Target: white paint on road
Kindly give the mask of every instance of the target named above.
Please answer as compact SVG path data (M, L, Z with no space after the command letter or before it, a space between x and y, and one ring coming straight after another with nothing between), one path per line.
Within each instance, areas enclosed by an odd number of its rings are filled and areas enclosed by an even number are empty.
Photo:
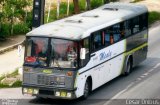
M138 78L136 79L137 80L131 83L123 90L118 93L114 96L108 101L103 105L107 105L111 104L111 103L114 99L118 99L122 97L120 96L124 96L122 95L125 94L128 90L129 92L129 88L130 88L136 84L136 82L138 82L142 80L142 79L146 77L152 72L157 69L160 65L160 63L159 63L155 65L152 69L147 72L143 74ZM126 97L125 96L125 98L126 98Z

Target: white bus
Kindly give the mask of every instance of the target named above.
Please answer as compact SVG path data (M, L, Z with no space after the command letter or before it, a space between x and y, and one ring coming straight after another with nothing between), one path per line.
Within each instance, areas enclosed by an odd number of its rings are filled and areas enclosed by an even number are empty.
M73 16L40 26L40 27L33 30L27 34L26 39L26 45L23 78L23 86L22 90L23 94L30 94L34 96L46 98L73 99L81 97L86 98L90 92L101 86L111 80L122 74L127 75L130 73L132 68L146 59L147 55L148 47L148 11L146 7L141 5L132 4L116 3L110 3L96 9Z

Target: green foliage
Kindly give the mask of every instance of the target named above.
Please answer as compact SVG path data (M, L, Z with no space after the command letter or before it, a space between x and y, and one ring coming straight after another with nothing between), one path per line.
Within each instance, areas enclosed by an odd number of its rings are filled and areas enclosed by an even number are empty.
M66 17L67 17L67 3L63 2L60 4L60 14L59 19ZM50 12L50 15L48 23L51 22L55 21L56 19L57 21L57 10L56 9L52 9ZM69 9L69 15L72 15L74 12L74 7L73 3L70 3L70 9L69 7L70 11ZM43 23L47 23L48 10L45 14L45 18L44 16L45 20L44 18L45 22Z
M18 69L13 72L7 75L6 77L14 77L18 75Z
M26 34L29 30L28 26L26 26L28 25L24 23L21 23L14 25L13 30L13 34L15 35L22 34Z
M4 24L2 22L0 30L0 38L4 38L9 36L10 34L10 28L11 30L10 24L6 24L8 23Z
M19 80L17 81L14 83L13 83L12 87L21 87L22 85L22 81Z
M32 29L32 17L33 11L29 12L27 12L27 17L25 18L25 22L29 29Z
M22 85L22 81L19 80L15 82L10 86L8 84L4 84L0 83L0 88L10 88L21 87Z
M99 6L103 5L103 1L101 0L91 0L91 8L93 9L99 7Z
M9 86L10 85L2 84L0 82L0 88L8 88Z
M4 8L4 13L5 17L9 20L12 18L10 17L14 17L13 16L21 19L22 21L24 19L25 15L25 10L22 8L26 8L25 7L30 5L30 3L26 0L5 0L5 4L3 8Z
M26 16L26 12L24 8L30 5L31 4L31 0L27 1L29 0L1 0L0 3L5 5L1 5L0 18L0 39L3 39L11 35L11 30L13 30L15 33L12 34L23 34L27 32L28 31L28 27L32 26L31 25L31 15L29 15L29 17L24 17ZM14 26L14 20L17 19L23 22L27 22L25 23L20 23L14 27L13 28L11 26L13 25ZM18 32L15 32L16 31L18 30ZM21 26L21 30L20 28Z
M152 11L154 12L149 12L149 17L148 22L149 20L149 25L150 25L155 22L159 20L160 22L160 12Z
M79 4L80 8L81 11L85 11L86 9L86 0L79 0Z
M130 3L133 3L140 2L141 1L145 1L143 0L135 0Z
M4 75L0 76L0 88L8 88L17 87L21 87L22 83L22 81L18 80L14 82L10 87L9 84L5 84L1 83L2 80L7 77L8 78L14 78L19 75L18 73L18 69L15 70L15 71L9 74L6 74L6 76Z
M1 75L3 76L0 76L0 81L4 79L5 77L5 75Z
M25 34L30 30L29 27L30 24L22 23L17 23L19 24L15 24L13 27L13 35ZM10 29L11 31L11 24L9 23L4 24L4 22L1 26L0 33L0 38L2 39L3 38L7 38L5 37L11 36Z

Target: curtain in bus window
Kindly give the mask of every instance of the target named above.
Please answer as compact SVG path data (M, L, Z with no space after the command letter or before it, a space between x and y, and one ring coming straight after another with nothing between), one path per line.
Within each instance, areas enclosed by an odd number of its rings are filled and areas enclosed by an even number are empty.
M116 42L120 40L120 34L114 34L113 39L114 37L114 42Z
M102 39L101 32L96 32L94 35L94 49L99 49L97 48L101 47L102 43Z
M139 32L139 27L140 29L139 24L139 17L137 17L133 19L133 33L135 33Z
M110 34L105 34L105 45L110 45Z
M116 42L120 40L120 24L117 24L113 26L113 38L114 42Z
M131 20L126 21L124 23L125 33L125 37L129 36L130 34L131 36Z

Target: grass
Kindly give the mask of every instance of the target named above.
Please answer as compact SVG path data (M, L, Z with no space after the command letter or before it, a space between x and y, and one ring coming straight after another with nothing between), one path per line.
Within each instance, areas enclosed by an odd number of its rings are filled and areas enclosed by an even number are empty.
M65 2L61 2L60 6L59 17L58 19L62 19L63 18L68 17L67 14L67 3ZM57 15L56 4L54 4L55 9L54 7L50 12L50 15L48 23L51 22L55 21L56 19L57 21ZM97 8L98 7L102 5L103 5L103 4L102 0L91 0L91 9ZM80 12L82 12L86 11L86 4L85 0L80 0L79 2ZM69 16L73 15L74 13L74 5L72 1L70 4L69 12ZM45 16L44 19L45 17L44 21L46 21L43 23L47 23L47 21L48 11L45 12Z
M0 87L1 88L8 88L21 87L22 81L18 80L15 82L10 86L8 84L4 84L0 83ZM4 75L0 76L0 82L6 77L8 78L11 77L15 77L20 74L18 74L18 69L15 70L15 71L9 74Z
M12 86L13 87L21 87L22 83L23 82L19 80L15 82Z
M149 20L149 25L153 24L155 22L160 20L160 12L152 11L154 12L149 12L149 17L148 22Z
M140 2L141 1L145 1L143 0L135 0L130 3L133 3Z
M14 77L18 75L18 69L15 70L15 71L10 74L6 75L6 77Z
M3 75L0 77L0 81L4 79L5 77L5 75Z
M13 86L8 86L10 85L0 83L0 88L10 88L21 87L22 85L22 81L19 80L17 81L16 82L11 85Z

